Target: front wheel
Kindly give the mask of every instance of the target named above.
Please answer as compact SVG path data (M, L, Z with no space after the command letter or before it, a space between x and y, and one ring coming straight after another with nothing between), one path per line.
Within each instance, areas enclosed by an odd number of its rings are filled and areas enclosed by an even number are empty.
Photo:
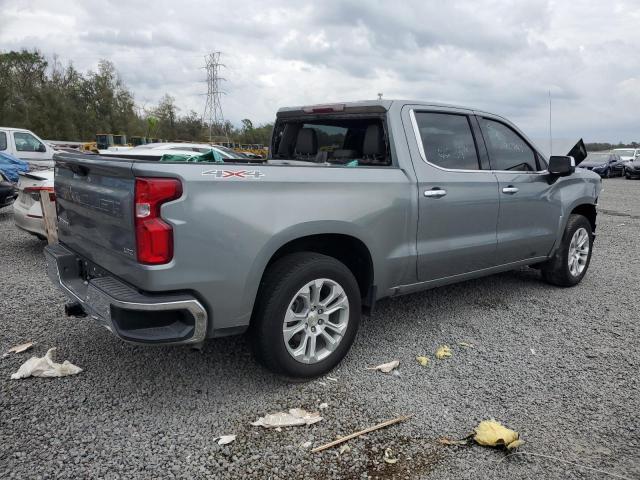
M550 284L566 287L577 285L586 274L591 259L593 243L593 235L590 221L582 215L572 214L569 218L560 244L553 258L546 262L542 268L543 279Z
M300 252L285 256L277 261L268 269L262 282L250 329L250 339L256 358L272 371L292 377L306 378L319 376L334 368L347 353L355 337L361 314L361 303L359 287L351 271L335 258L311 252Z

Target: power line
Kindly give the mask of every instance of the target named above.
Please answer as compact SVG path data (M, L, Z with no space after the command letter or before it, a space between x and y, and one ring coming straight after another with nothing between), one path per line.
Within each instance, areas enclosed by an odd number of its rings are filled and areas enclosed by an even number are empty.
M212 142L213 132L214 128L227 136L220 98L220 94L224 93L220 88L220 83L226 80L219 76L220 69L225 66L220 63L220 58L221 52L217 51L205 56L205 68L207 72L207 88L206 101L203 116L203 122L208 123L209 129L209 141Z

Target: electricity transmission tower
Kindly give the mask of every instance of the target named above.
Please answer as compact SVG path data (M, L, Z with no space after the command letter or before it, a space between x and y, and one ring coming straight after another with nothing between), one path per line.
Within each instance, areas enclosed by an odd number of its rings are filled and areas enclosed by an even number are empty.
M212 141L214 127L217 131L218 130L226 135L224 119L221 105L220 96L223 92L220 88L220 83L226 79L219 76L220 69L225 66L219 62L220 58L221 52L217 51L209 54L205 56L205 68L207 72L207 90L205 107L203 115L203 122L208 122L209 134L209 141Z

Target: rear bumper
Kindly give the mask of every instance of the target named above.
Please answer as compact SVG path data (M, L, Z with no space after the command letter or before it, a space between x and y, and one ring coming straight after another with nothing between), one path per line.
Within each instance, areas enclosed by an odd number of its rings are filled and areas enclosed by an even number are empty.
M82 259L59 243L45 247L45 254L48 277L59 286L72 301L80 303L87 314L122 339L134 343L157 344L190 344L202 342L206 335L208 318L206 310L197 299L187 294L158 294L141 293L113 276L105 275L93 278L87 281L83 279L80 271Z
M46 233L40 205L36 203L32 207L28 209L17 200L13 203L14 215L14 222L19 228L35 235L46 237Z

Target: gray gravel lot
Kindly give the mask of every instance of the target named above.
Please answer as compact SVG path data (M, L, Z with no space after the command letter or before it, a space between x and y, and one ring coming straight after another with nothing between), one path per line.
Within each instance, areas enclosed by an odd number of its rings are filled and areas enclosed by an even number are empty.
M0 210L0 352L29 339L38 343L31 351L0 360L0 478L434 478L611 478L603 474L531 455L505 458L504 452L478 446L448 447L436 443L439 437L464 438L480 420L494 418L518 431L526 442L520 451L553 456L628 478L640 478L640 357L639 296L640 264L636 251L640 237L640 181L605 179L594 257L584 282L573 289L557 289L541 282L537 271L526 269L381 302L375 316L364 320L358 338L346 360L327 378L289 385L253 363L242 337L210 341L201 353L180 347L139 347L123 343L88 320L65 318L62 309L64 298L44 277L43 243L14 228L11 209ZM52 345L58 347L58 361L68 359L85 370L77 376L58 379L8 379L31 354L43 355ZM253 427L248 423L267 413L294 407L316 409L321 402L329 403L321 423L275 431ZM411 414L409 421L349 442L352 451L339 455L336 449L314 455L300 445L310 440L314 446L401 414ZM399 376L367 371L364 367L396 359L400 360ZM453 358L436 362L432 354L442 343L453 347ZM215 436L237 433L237 442L222 448L214 443ZM384 448L391 448L400 460L394 465L383 462ZM432 366L422 368L413 358L420 353L432 357ZM460 341L473 343L473 349L457 345Z

